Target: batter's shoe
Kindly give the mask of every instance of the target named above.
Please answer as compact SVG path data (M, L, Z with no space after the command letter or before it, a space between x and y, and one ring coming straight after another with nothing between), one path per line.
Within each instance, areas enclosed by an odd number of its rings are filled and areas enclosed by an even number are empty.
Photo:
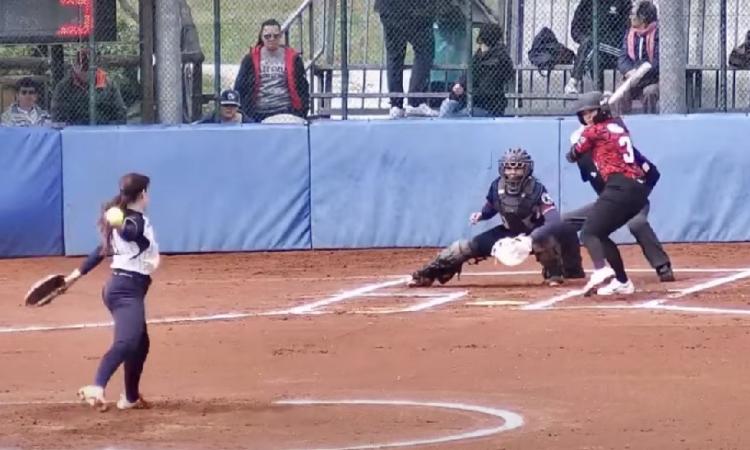
M104 394L104 390L102 387L94 385L88 385L78 389L77 396L80 401L103 412L107 410L108 406Z
M670 263L666 263L656 269L657 274L661 282L672 282L676 281L672 268Z
M122 393L116 405L119 410L138 409L150 409L151 407L150 403L146 402L141 396L134 402L128 401L126 395Z
M597 290L597 295L603 296L618 295L627 295L632 294L636 291L631 279L624 283L621 282L614 277L607 286L602 287Z
M589 296L593 294L600 285L611 280L611 279L615 277L615 274L612 268L608 266L603 267L603 268L595 270L591 275L587 283L584 288L584 296Z

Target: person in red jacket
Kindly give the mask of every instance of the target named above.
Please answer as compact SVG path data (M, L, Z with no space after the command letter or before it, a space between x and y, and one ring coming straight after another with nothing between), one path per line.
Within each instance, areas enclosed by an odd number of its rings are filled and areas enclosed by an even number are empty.
M262 23L257 43L243 59L233 89L238 92L242 101L242 111L255 121L260 122L269 117L279 114L291 114L303 118L307 116L309 107L309 86L301 56L294 49L281 45L282 35L280 24L273 18Z

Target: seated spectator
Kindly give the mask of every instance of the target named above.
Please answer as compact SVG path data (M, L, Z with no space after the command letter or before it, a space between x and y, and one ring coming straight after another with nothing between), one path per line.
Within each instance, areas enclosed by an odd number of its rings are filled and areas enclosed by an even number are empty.
M645 0L638 4L636 11L631 19L632 25L624 40L622 51L618 63L618 70L623 74L625 79L631 77L637 68L645 62L649 62L652 67L622 98L616 107L620 114L630 113L632 106L632 99L642 98L644 113L658 113L659 87L659 38L656 6L650 0Z
M591 78L600 85L603 83L603 70L616 68L623 37L628 27L628 20L632 7L632 0L581 0L575 11L571 25L571 35L574 41L579 44L575 62L571 73L571 77L564 89L565 94L577 94L581 89L581 82L587 69L591 71ZM593 1L598 1L598 48L594 50L593 41ZM599 74L593 74L593 58L595 50L598 54Z
M386 65L388 89L390 93L403 93L403 73L407 44L411 44L414 54L414 60L409 83L409 93L424 93L428 90L435 49L433 25L438 4L437 0L418 0L414 1L394 0L375 0L374 9L379 15L382 24L386 53ZM436 111L430 108L428 98L409 98L406 110L404 110L404 97L391 97L389 114L391 118L399 118L407 115L433 117L437 115Z
M282 34L280 24L271 18L262 24L257 43L243 59L233 88L239 93L242 100L242 110L257 122L278 114L290 114L303 118L307 116L309 107L309 83L305 76L304 64L301 57L294 49L281 45Z
M253 121L245 114L240 111L241 102L239 94L234 90L225 90L221 93L220 100L220 106L218 111L198 122L200 124L218 123L219 124L231 124L252 123Z
M478 48L472 59L472 93L473 107L471 111L467 108L465 77L455 84L449 97L443 101L440 110L440 117L495 117L502 116L507 105L507 100L505 96L505 85L513 74L513 63L503 42L503 29L498 25L489 23L481 26L477 39Z
M81 49L76 54L70 73L63 78L54 89L51 110L53 120L68 125L90 125L89 104L89 84L88 80L89 60L89 49ZM108 76L104 70L97 68L95 72L95 124L126 124L126 107L118 87Z
M30 77L26 77L19 80L16 84L16 100L2 115L2 124L6 126L24 127L25 126L41 126L50 124L51 120L49 114L37 105L39 90L37 84Z
M729 66L733 68L740 69L750 69L750 30L746 34L745 42L734 48L731 53L729 59Z

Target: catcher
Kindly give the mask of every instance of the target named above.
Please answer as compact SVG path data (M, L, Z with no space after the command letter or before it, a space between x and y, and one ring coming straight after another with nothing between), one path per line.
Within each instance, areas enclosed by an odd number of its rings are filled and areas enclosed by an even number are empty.
M580 246L577 235L566 227L550 227L560 221L560 215L544 185L533 176L534 162L526 149L509 149L499 162L499 177L492 182L482 211L471 214L469 222L473 225L499 214L503 223L468 240L458 240L441 251L434 260L412 274L411 287L428 287L436 280L443 284L460 272L464 263L472 259L480 261L490 256L496 243L503 239L530 234L531 240L531 250L543 268L543 276L546 284L553 286L561 284L565 278L584 278L585 274L581 266ZM563 265L564 260L568 265Z
M118 409L148 408L148 404L142 399L138 387L150 344L146 326L144 299L151 283L151 273L158 267L160 258L152 227L144 212L148 204L147 190L150 182L149 177L131 172L120 179L120 193L103 206L104 211L99 221L102 242L87 258L80 267L67 276L55 275L44 279L27 294L26 303L30 305L40 305L48 303L101 263L106 256L112 256L112 274L102 292L103 299L114 320L114 338L112 346L102 358L93 383L79 389L78 396L80 400L102 411L108 409L104 391L111 377L120 365L124 365L125 390L117 403Z

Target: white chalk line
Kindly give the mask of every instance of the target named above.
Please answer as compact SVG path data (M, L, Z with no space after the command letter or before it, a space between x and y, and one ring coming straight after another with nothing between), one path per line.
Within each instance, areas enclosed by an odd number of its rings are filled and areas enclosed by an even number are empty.
M584 289L576 289L550 298L542 301L535 302L521 307L520 309L529 311L532 310L541 310L548 309L552 306L567 299L583 295L587 291Z
M581 289L573 290L563 294L518 308L524 310L567 309L656 309L672 311L724 313L729 314L750 314L750 310L745 311L740 309L716 308L690 307L675 305L664 305L666 302L684 297L691 294L713 288L742 279L750 277L750 270L744 269L738 272L727 276L716 278L685 288L676 290L664 298L653 299L633 305L584 305L569 307L555 307L554 305L570 298L582 295L585 291Z
M276 402L277 404L306 406L319 405L333 405L404 406L454 410L482 414L504 420L502 425L439 437L349 446L342 447L310 448L305 446L305 450L360 450L386 448L407 447L425 445L432 445L486 437L515 429L524 425L524 420L522 416L511 411L500 409L467 404L446 402L429 402L406 400L376 400L370 399L348 400L314 400L285 400Z
M351 290L347 290L328 298L318 301L289 309L284 311L288 314L305 314L320 308L361 296L368 293L384 288L404 284L411 278L409 277L402 277L398 279L374 284L367 285Z
M662 304L672 299L680 298L693 293L698 292L728 283L750 277L750 270L745 270L735 274L710 280L687 288L677 290L670 294L664 299L653 300L647 303L651 306ZM653 303L657 301L660 303Z
M436 401L364 399L325 400L309 399L287 399L273 402L273 404L291 406L352 406L380 406L417 407L468 412L489 416L503 420L503 425L482 428L465 432L438 437L339 447L320 448L314 449L305 446L305 450L359 450L418 446L423 445L432 445L487 437L519 428L524 425L524 419L520 414L507 410L470 404ZM76 401L0 401L0 406L71 405L81 404Z
M462 272L461 276L505 276L528 275L538 275L542 272L539 270L519 270L515 271L494 271L472 272ZM750 268L740 267L734 268L673 268L673 272L682 273L723 273L750 270ZM634 273L655 273L654 269L650 268L628 268L627 271ZM587 273L591 273L593 270L586 270Z
M403 308L394 308L379 310L356 310L351 312L358 314L388 314L418 312L455 301L467 295L468 291L453 292L446 295L432 296L423 292L416 292L412 295L403 293L394 295L383 293L376 293L377 290L406 283L411 278L403 276L381 283L366 285L355 289L342 292L329 298L287 309L258 312L232 312L194 316L183 316L149 319L146 323L155 325L237 320L253 317L259 317L293 315L315 315L330 314L330 312L317 310L322 307L359 297L376 296L399 296L432 299L428 301ZM750 269L679 268L674 271L705 273L742 271L729 276L716 279L688 288L677 291L666 299L655 299L642 304L612 308L594 308L590 306L576 309L620 309L639 308L643 309L654 308L670 300L686 295L750 276ZM36 325L0 327L0 334L90 329L112 327L113 321L105 322L81 323L62 325ZM537 310L550 309L554 305L562 301L583 294L583 290L574 290L546 300L529 304L518 309L525 310ZM538 271L508 271L504 272L474 272L473 275L481 276L538 274ZM652 269L638 269L630 269L631 272L648 272ZM669 310L678 311L679 306L670 306ZM727 311L743 311L731 309Z

